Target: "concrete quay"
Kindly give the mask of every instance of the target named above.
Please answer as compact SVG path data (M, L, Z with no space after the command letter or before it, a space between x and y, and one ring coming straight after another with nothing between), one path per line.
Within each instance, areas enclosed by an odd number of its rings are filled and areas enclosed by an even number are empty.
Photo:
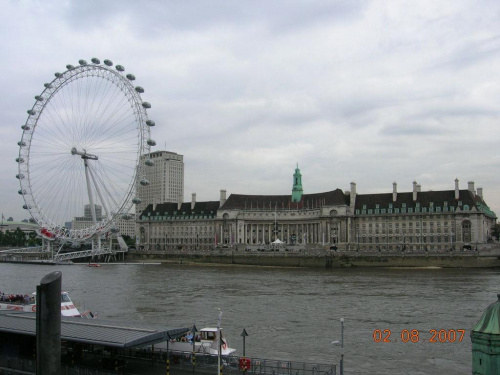
M460 251L432 253L428 252L378 252L336 251L320 249L310 249L298 252L247 252L231 248L227 249L217 249L209 251L178 251L130 250L126 256L126 262L146 262L151 261L165 263L176 263L236 265L286 267L327 268L369 267L415 267L430 268L434 267L443 268L487 268L500 267L500 246L486 248L481 248L477 251Z

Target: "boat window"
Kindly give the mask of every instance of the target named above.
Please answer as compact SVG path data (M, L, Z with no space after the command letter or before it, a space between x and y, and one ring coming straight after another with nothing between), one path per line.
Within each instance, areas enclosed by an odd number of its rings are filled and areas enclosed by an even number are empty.
M71 302L71 301L68 295L66 294L61 294L61 302Z
M200 333L202 334L201 335L203 340L215 340L215 332L210 332L204 331Z

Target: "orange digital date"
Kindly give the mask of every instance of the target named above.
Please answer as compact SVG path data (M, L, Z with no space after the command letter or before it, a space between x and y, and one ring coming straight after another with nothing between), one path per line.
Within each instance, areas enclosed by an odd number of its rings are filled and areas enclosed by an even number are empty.
M386 343L400 341L406 343L410 342L415 343L422 341L425 341L433 343L448 343L461 342L465 335L466 329L451 329L447 330L443 329L438 330L434 329L429 330L430 339L421 338L422 332L416 329L407 330L409 329L402 330L397 338L392 338L392 331L389 329L375 329L373 332L373 340L377 343L382 342Z

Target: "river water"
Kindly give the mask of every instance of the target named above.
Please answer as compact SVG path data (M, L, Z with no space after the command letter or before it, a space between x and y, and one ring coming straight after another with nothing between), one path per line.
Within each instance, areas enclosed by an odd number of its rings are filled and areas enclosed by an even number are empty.
M83 265L49 266L4 264L0 265L0 290L13 293L32 292L45 275L56 270L62 271L63 290L68 290L79 308L98 311L100 318L159 323L169 327L190 327L194 324L199 328L216 325L219 307L223 312L222 326L229 344L241 354L243 345L241 334L244 327L249 335L246 339L246 354L250 357L325 363L339 362L341 347L331 345L332 340L340 340L340 317L345 319L345 374L471 374L471 348L470 331L488 305L496 301L499 291L500 270L486 269L462 270L454 269L309 269L258 267L166 265L104 265L98 269ZM431 343L431 330L457 331L455 343L447 339ZM404 330L419 330L418 342L411 342L411 336L406 336ZM381 338L389 338L390 342L374 342L373 332L378 329L382 332ZM466 330L462 342L459 330Z

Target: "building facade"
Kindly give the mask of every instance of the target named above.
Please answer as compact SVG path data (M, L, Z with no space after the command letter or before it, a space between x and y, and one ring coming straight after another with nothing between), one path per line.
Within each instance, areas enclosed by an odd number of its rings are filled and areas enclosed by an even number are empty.
M184 168L183 155L167 151L156 151L142 156L140 162L147 164L145 179L150 183L144 186L138 180L137 187L137 197L141 200L136 206L136 213L142 212L148 205L172 202L173 203L182 202L184 194Z
M127 235L132 238L136 238L136 227L135 214L129 214L126 220L122 215L118 215L114 221L115 226L119 231L120 235ZM71 223L71 229L80 230L88 228L94 225L92 218L91 208L89 204L84 206L84 216L80 217L74 217ZM102 219L102 207L99 205L95 205L96 219L100 222Z
M351 183L350 190L344 192L340 189L316 194L301 194L297 202L297 190L302 189L300 171L297 166L291 195L247 195L231 194L226 200L226 192L222 190L219 202L196 202L195 194L191 203L149 205L138 219L141 243L145 249L169 250L174 249L209 249L215 246L256 245L268 245L277 239L291 245L297 244L337 249L345 251L371 251L388 252L403 251L422 252L426 251L441 252L453 250L473 249L491 239L491 228L496 222L496 216L485 203L481 187L475 190L473 182L469 182L468 189L459 189L459 181L455 180L455 188L450 190L421 192L421 186L414 182L412 191L399 193L394 182L392 192L379 194L357 194L355 183Z
M208 250L214 247L217 242L217 236L215 224L217 220L217 213L221 202L217 201L201 202L196 202L196 194L193 194L191 203L173 203L149 204L138 219L137 223L139 228L138 232L140 248L148 250L162 250L162 251L187 249L192 250Z

